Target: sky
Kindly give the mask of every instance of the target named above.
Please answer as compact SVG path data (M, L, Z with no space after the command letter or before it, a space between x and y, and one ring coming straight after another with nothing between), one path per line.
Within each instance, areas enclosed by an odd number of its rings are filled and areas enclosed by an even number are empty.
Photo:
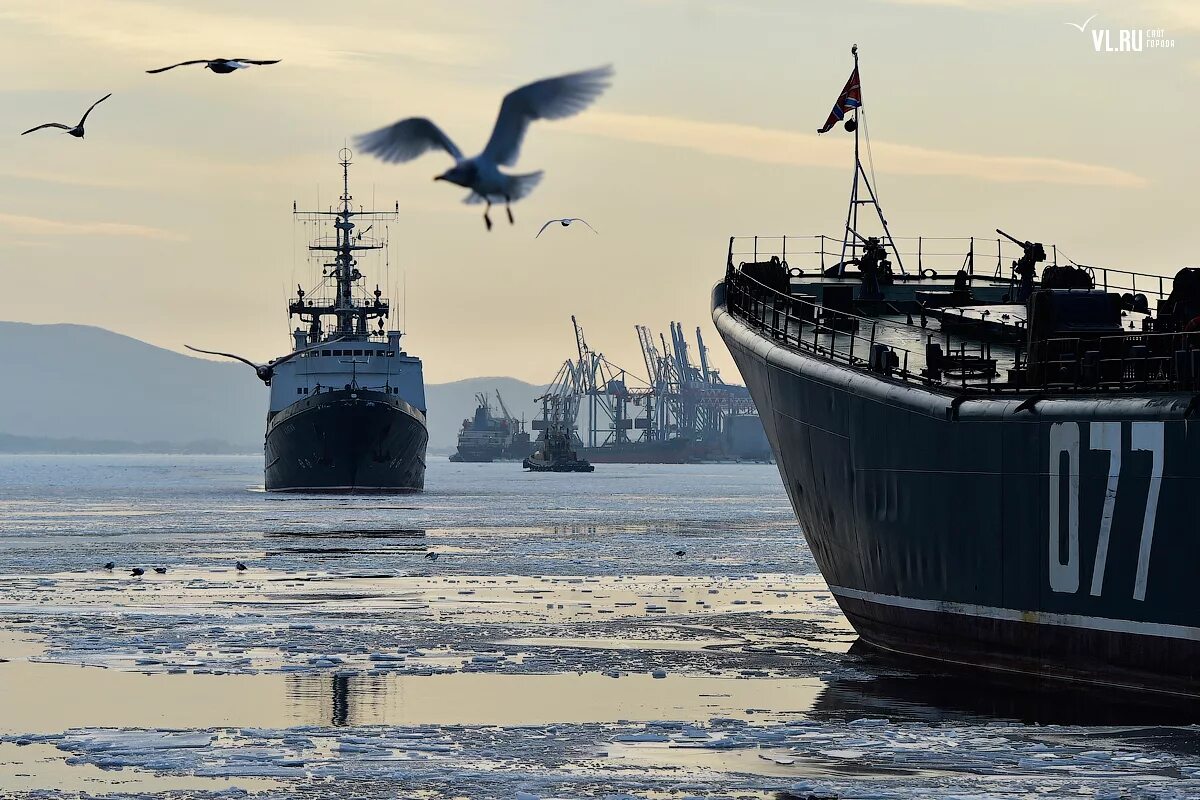
M1183 0L870 0L839 2L792 0L653 0L466 2L239 0L2 0L0 66L6 76L0 126L12 138L0 152L0 320L94 324L178 351L188 343L266 359L290 350L285 302L295 283L313 284L291 208L329 207L340 179L337 151L355 136L408 116L429 116L470 154L483 148L503 94L531 80L605 64L616 69L612 88L579 117L533 124L514 172L546 170L541 186L489 232L461 189L430 180L451 164L441 152L398 166L358 154L351 172L355 201L401 210L392 227L388 291L405 310L406 348L424 360L427 382L497 374L545 383L575 348L570 316L577 315L592 348L635 372L642 364L634 324L665 332L671 319L701 330L727 381L738 378L711 324L709 301L732 235L841 235L853 162L853 137L840 129L816 135L851 70L850 44L857 43L874 181L894 236L987 237L996 227L1051 244L1081 262L1168 275L1200 260L1192 222L1200 176L1194 151L1200 120L1200 4ZM279 58L280 64L219 76L195 67L150 76L143 71L188 58ZM1174 47L1097 53L1093 31L1160 30ZM45 131L20 137L19 132L47 120L73 123L93 100L114 93L91 115L84 141ZM584 216L600 233L577 226L533 237L545 219Z

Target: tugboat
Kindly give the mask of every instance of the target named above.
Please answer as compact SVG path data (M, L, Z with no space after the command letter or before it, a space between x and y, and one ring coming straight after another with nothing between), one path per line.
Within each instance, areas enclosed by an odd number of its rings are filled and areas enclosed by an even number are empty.
M860 235L859 209L880 209L857 154L861 91L856 68L825 129L842 119L856 138L856 172L843 236L730 239L725 277L713 291L712 316L754 398L800 526L832 594L865 644L908 656L1033 676L1200 697L1200 608L1191 592L1200 575L1196 524L1200 481L1200 270L1184 268L1172 278L1077 264L1055 246L1008 236L935 240L892 237L880 211L876 236Z
M529 456L531 445L529 433L524 430L524 422L509 413L497 389L495 393L502 417L494 416L487 394L476 393L477 406L473 418L465 419L458 435L457 452L449 457L450 461L458 463L463 462L489 463L495 460L518 460Z
M360 253L387 252L387 223L398 219L398 210L382 212L354 208L347 180L353 152L344 147L338 155L343 174L343 190L336 210L301 212L292 207L296 220L333 226L333 235L320 236L307 247L312 256L322 261L322 281L309 293L300 286L288 306L289 316L301 320L293 335L293 351L261 366L235 354L189 348L246 362L271 390L264 446L267 491L355 492L418 491L423 490L427 439L426 406L421 360L402 350L400 330L386 329L392 306L377 285L369 294L357 259ZM368 226L355 234L358 223Z
M523 461L522 468L535 472L593 472L595 468L590 462L579 457L575 449L573 432L567 421L569 415L564 407L569 401L560 396L547 394L538 399L543 403L543 416L541 422L542 435L538 442L541 447Z

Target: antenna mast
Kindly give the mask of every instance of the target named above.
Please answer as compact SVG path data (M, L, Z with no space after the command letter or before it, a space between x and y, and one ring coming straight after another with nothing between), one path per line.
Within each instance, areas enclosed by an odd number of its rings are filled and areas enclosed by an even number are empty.
M883 230L883 246L891 249L895 262L901 273L905 273L901 256L892 237L875 192L863 167L860 155L860 126L857 118L863 112L861 103L854 111L855 117L845 122L844 127L854 133L854 158L855 166L840 259L838 266L839 274L844 275L847 260L853 260L864 238L858 232L858 210L860 205L867 204L873 206ZM854 75L859 76L859 91L861 97L861 77L859 73L858 48L855 43L851 49L854 62ZM866 193L867 199L860 199L860 180Z

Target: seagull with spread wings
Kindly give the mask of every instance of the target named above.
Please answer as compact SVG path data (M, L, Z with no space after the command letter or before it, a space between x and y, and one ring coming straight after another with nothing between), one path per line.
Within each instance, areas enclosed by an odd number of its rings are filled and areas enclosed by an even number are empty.
M550 226L555 223L559 223L563 227L567 227L574 222L581 222L596 234L599 232L586 221L582 218L562 218L558 219L551 219L546 222L535 236L536 239Z
M252 368L259 379L263 381L265 385L270 386L273 378L275 369L281 365L306 352L320 348L322 343L293 351L283 356L269 361L264 364L259 364L239 355L218 351L212 351L193 347L185 344L186 348L195 352L225 357L241 362ZM332 339L322 344L327 345L341 339Z
M230 59L221 58L217 59L207 59L191 60L156 69L146 70L150 74L161 73L178 67L199 64L204 64L205 68L217 74L227 74L256 65L267 65L279 63L280 60L261 60L241 58Z
M56 128L61 129L71 136L82 139L85 135L84 124L88 116L97 105L112 96L110 92L92 104L84 114L78 124L74 127L60 123L46 123L27 130L23 131L21 135L25 135L35 131L47 128Z
M423 117L411 117L358 137L356 141L359 147L385 161L396 163L409 161L432 149L442 149L454 159L456 165L433 179L446 181L470 189L466 203L486 203L484 219L488 231L492 226L489 212L493 202L504 202L510 224L514 221L510 204L526 196L536 187L542 176L542 171L516 175L500 172L500 166L513 166L517 162L524 137L530 122L541 119L562 119L578 113L591 104L609 85L612 75L611 67L607 66L532 82L509 93L503 100L491 137L480 154L467 159L456 144L432 121Z

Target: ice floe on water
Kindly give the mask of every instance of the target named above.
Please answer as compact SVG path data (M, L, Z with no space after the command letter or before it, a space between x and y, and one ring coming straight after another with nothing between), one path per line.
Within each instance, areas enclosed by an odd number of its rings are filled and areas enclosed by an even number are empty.
M260 492L261 462L255 459L126 457L0 459L0 798L453 798L797 798L985 800L1011 798L1173 799L1200 795L1200 718L1177 708L1137 709L1103 695L1064 705L1062 693L1011 693L961 677L922 675L859 649L814 566L771 466L605 466L592 475L536 479L510 465L430 464L430 493L406 498L279 498Z
M55 746L71 764L209 778L269 778L277 783L266 794L275 797L310 796L335 784L341 798L392 796L412 789L430 796L511 797L520 792L540 797L560 797L765 796L781 791L831 798L1184 798L1200 792L1200 777L1191 761L1181 755L1129 747L1119 731L998 725L983 730L961 725L892 724L884 720L856 720L830 725L809 720L780 725L759 725L736 719L714 719L704 725L659 721L638 726L584 724L574 725L366 727L299 726L283 729L240 728L197 731L72 729L55 734L4 738L7 743Z

